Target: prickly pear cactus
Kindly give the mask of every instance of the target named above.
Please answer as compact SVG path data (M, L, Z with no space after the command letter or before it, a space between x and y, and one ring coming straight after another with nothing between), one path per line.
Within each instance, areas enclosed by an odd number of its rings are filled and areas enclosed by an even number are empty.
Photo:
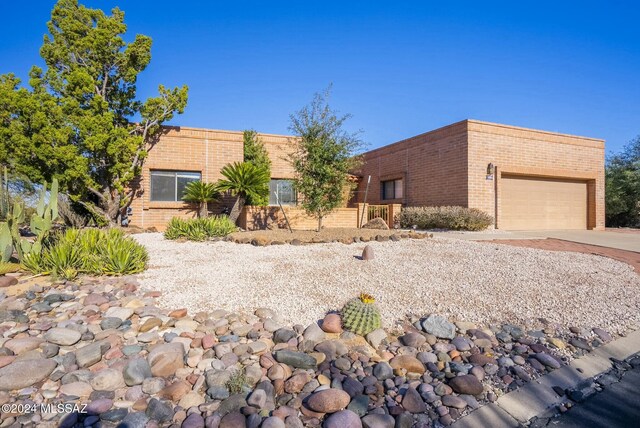
M10 259L13 252L13 241L10 229L7 223L3 222L0 222L0 262L8 262Z
M380 328L381 324L381 319L379 310L375 304L375 299L370 295L362 293L359 298L355 298L349 301L344 307L341 312L343 324L346 329L352 332L363 336L376 329Z

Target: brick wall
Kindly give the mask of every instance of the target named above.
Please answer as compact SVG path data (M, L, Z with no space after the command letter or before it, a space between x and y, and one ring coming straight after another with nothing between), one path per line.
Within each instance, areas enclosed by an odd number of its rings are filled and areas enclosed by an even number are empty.
M355 200L362 203L368 175L372 177L367 202L371 204L400 203L406 206L426 206L455 205L478 208L498 218L498 228L500 215L500 177L502 173L547 177L568 178L583 180L587 183L588 199L588 228L604 228L604 142L600 140L471 120L466 120L368 152L363 155L364 163L359 173L361 180ZM404 195L402 199L381 201L380 182L399 178L404 179ZM494 163L497 172L494 180L486 180L488 163ZM499 207L496 211L496 194Z
M279 207L245 207L241 215L239 223L240 227L247 230L255 230L264 229L268 227L285 228L287 227L285 219ZM358 224L358 208L338 208L323 219L323 226L333 228L355 228ZM300 208L284 206L284 209L292 229L307 230L316 230L318 222L317 219L309 216Z
M132 225L143 227L155 227L162 230L169 219L174 216L186 218L196 217L194 207L184 202L150 202L150 170L166 170L200 172L204 182L214 182L221 178L220 170L225 164L243 161L243 145L242 132L213 130L184 127L164 127L157 143L150 146L148 156L144 163L140 178L136 183L138 190L131 206L133 211L130 221ZM293 170L286 161L287 155L293 143L292 137L269 134L259 134L266 147L273 164L272 171L272 178L293 178ZM232 198L226 198L209 206L213 212L220 212L224 206L231 207L233 202Z
M362 178L358 188L356 200L363 203L367 179L371 174L371 181L366 203L375 204L399 203L406 206L427 205L456 205L467 206L467 131L465 122L459 122L454 124L429 132L368 152L363 155L364 162L359 174ZM399 178L404 180L404 197L400 199L382 200L380 182Z
M587 182L588 198L588 227L600 229L604 227L604 141L595 139L470 120L466 122L468 127L468 179L469 195L468 206L481 209L493 216L497 215L499 229L500 211L500 182L502 174L512 174L533 176L580 179ZM487 165L492 162L498 169L493 181L486 179ZM498 210L496 210L496 192L498 196Z

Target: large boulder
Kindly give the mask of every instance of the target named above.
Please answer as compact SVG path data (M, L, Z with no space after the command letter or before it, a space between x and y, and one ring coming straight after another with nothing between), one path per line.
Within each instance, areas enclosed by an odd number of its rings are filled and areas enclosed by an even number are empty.
M384 219L378 217L369 221L362 226L363 229L388 230L389 228L388 226Z

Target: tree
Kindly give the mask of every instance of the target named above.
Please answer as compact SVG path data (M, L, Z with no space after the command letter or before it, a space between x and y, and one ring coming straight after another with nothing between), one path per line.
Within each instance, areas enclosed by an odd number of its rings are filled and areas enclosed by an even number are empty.
M318 232L322 227L322 221L325 216L345 202L345 187L353 185L348 179L350 171L358 167L361 160L354 154L364 146L357 133L349 133L343 129L343 125L352 116L348 114L341 116L328 105L330 87L323 93L317 93L310 104L290 116L290 130L300 139L291 155L290 160L296 174L293 186L302 197L301 204L306 213L318 219Z
M268 154L267 149L255 130L244 130L243 135L244 161L252 164L267 171L270 178L271 172L271 161ZM246 202L248 205L265 206L269 204L269 189L267 185L265 193L254 198L248 198Z
M217 200L217 190L215 184L211 183L205 183L199 180L190 182L186 186L184 195L182 198L184 201L196 203L198 206L197 217L203 218L208 216L208 203Z
M222 167L221 173L225 178L220 180L215 184L219 192L228 192L236 198L229 216L232 221L236 223L245 204L247 199L259 197L265 193L265 189L268 194L269 173L264 169L247 162L236 162Z
M610 156L607 161L605 182L606 186L605 194L606 204L606 220L608 226L625 227L640 227L640 135L624 147L621 153Z
M187 87L169 89L159 85L159 96L140 101L136 97L137 76L148 66L151 59L151 38L138 34L130 44L122 39L128 27L124 24L124 12L115 7L109 17L102 10L86 8L74 0L59 0L54 7L40 54L46 65L46 71L34 66L30 73L30 90L20 87L20 81L11 74L0 76L0 159L6 159L10 169L35 181L58 179L64 192L94 215L99 223L115 223L124 209L129 205L137 189L135 182L148 151L158 139L162 123L183 112L187 102Z

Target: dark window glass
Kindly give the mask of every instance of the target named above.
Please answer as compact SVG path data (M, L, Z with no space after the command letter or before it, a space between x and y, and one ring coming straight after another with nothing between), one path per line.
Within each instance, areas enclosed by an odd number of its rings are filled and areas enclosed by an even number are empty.
M381 182L381 191L382 195L381 196L383 200L395 199L399 199L403 197L403 179L397 179L393 180L385 181Z
M151 171L151 201L169 201L173 202L181 200L186 184L191 181L196 181L201 179L201 174L196 172L162 171Z

